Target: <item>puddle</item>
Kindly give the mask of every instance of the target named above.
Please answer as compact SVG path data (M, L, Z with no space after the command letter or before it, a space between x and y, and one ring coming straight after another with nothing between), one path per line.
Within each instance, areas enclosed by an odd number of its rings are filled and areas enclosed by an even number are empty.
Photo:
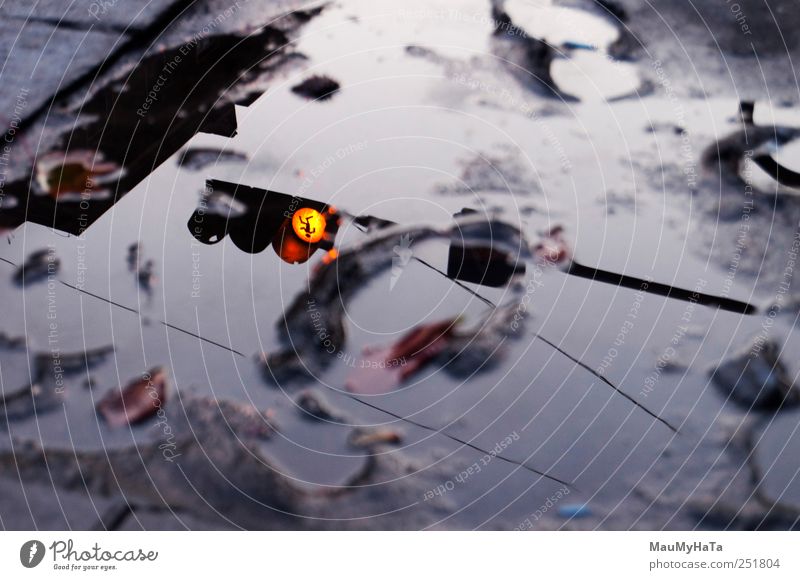
M689 509L637 501L626 494L644 476L662 468L683 494L704 482L706 457L721 450L717 441L695 455L693 433L714 432L715 418L731 411L724 392L708 388L708 367L730 356L731 344L758 330L775 289L755 278L759 262L746 254L728 282L738 222L727 220L715 230L722 241L705 239L718 200L699 182L688 186L684 138L697 160L704 149L737 129L734 99L680 101L688 133L647 129L677 125L675 103L657 94L617 100L638 88L631 64L615 65L603 53L619 33L604 17L550 4L507 1L510 16L557 46L572 43L549 69L563 91L581 98L568 106L541 94L500 66L489 2L332 5L306 24L296 44L261 63L266 51L282 43L282 32L270 29L241 44L239 35L212 37L191 51L193 67L177 70L143 117L138 117L154 79L181 51L170 49L129 70L130 80L102 88L87 101L70 150L100 150L102 158L81 157L67 172L45 168L41 187L60 194L27 196L27 179L7 185L0 216L9 230L29 218L0 249L0 285L8 303L1 331L8 337L25 336L34 352L48 354L49 303L57 304L59 349L114 347L112 354L67 379L64 399L43 414L14 421L13 436L55 446L69 440L82 452L163 443L164 431L152 417L128 428L110 429L95 409L99 401L158 365L168 368L171 387L165 409L176 431L187 423L182 401L222 401L267 414L278 428L254 448L299 487L347 484L370 468L372 488L353 492L359 501L329 502L333 517L363 518L405 504L428 509L423 496L510 437L513 442L472 485L459 487L423 521L458 527L515 527L567 480L587 494L561 510L572 518L590 504L589 527L609 513L614 525L695 525ZM51 244L62 264L51 296L46 267L37 292L26 293L13 281L17 263ZM25 350L1 348L5 397L31 385L31 363ZM62 196L100 163L125 167L113 176L114 198L80 191L77 203ZM315 74L329 76L341 85L325 102L305 99L291 89ZM445 341L423 332L432 322L458 321ZM780 261L789 229L781 223L770 255ZM796 169L794 144L787 144L775 158ZM791 317L779 315L774 328L790 334ZM758 304L751 317L731 305ZM208 69L213 71L196 91L188 91ZM671 358L670 347L681 353L682 367ZM206 66L230 50L222 66ZM410 351L408 341L428 339ZM243 78L241 70L263 63Z

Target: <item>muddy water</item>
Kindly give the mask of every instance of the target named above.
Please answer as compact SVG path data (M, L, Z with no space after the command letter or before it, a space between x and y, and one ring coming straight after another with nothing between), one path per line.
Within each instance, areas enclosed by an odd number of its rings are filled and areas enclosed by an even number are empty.
M711 384L708 369L761 332L776 285L758 276L758 253L729 279L739 220L719 215L716 185L699 164L701 151L737 128L735 99L679 101L661 91L619 100L641 86L628 63L621 81L605 87L580 73L609 58L589 50L575 50L553 64L552 76L574 100L541 94L521 79L492 32L495 24L487 2L453 4L358 2L330 6L306 26L296 48L309 58L304 69L286 73L249 107L237 107L238 133L234 138L197 134L188 145L247 154L247 163L230 156L199 170L179 164L180 152L165 162L79 237L63 235L36 224L24 224L0 250L0 256L17 264L33 250L52 246L62 262L60 279L86 292L46 281L23 291L12 282L13 266L0 263L8 309L0 329L8 335L28 335L31 352L74 351L114 344L114 355L91 370L93 389L85 388L86 371L68 378L64 410L13 424L14 437L40 439L42 444L90 449L159 440L153 425L110 431L96 416L93 405L104 392L159 364L169 368L175 397L208 394L272 409L279 432L266 446L286 474L305 486L342 484L363 466L365 452L347 444L354 426L387 427L403 433L403 444L379 449L381 460L400 462L402 476L368 482L376 492L331 507L325 517L368 518L377 527L687 528L697 525L708 503L742 467L726 452L727 436L744 418ZM464 207L488 211L519 228L532 244L555 225L562 225L580 263L754 303L762 314L747 317L570 277L555 268L528 267L523 281L529 318L494 357L496 364L465 379L430 365L394 393L365 397L371 404L489 451L509 439L501 454L574 484L560 504L588 504L589 516L568 520L552 506L563 485L357 402L342 391L353 366L368 363L363 347L391 343L420 323L454 317L480 322L488 306L473 293L500 304L510 290L459 285L415 261L371 277L344 307L347 341L317 377L272 384L254 357L279 349L281 316L306 285L321 254L298 266L281 262L271 248L251 255L226 239L210 246L195 240L187 226L208 177L316 199L354 215L368 214L403 224L446 224ZM788 430L785 419L767 434L763 459L775 467L770 492L800 503L791 460L771 462ZM584 34L578 39L554 27L552 42L612 43L615 25L597 12L583 11ZM306 386L321 392L343 421L310 423L297 409L293 398ZM342 87L331 99L318 103L297 97L290 88L313 74L332 76ZM4 392L32 381L27 352L2 352ZM143 288L125 262L129 246L140 239L142 259L155 261L153 289ZM540 334L680 430L677 435L536 335ZM771 336L792 352L795 310L787 308L771 322ZM794 230L780 224L772 237L756 240L781 263ZM414 255L445 269L446 244L410 241ZM338 237L342 245L364 237L347 222ZM386 499L404 489L400 506ZM763 224L773 223L768 209L761 209ZM636 63L642 77L650 64ZM799 370L788 357L792 377Z

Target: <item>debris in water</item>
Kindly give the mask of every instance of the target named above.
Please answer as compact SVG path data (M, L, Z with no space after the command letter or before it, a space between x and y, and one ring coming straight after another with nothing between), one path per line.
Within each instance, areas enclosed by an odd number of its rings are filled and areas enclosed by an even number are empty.
M347 380L346 386L349 391L360 394L381 394L389 392L397 387L444 351L457 323L457 319L447 319L443 321L419 325L413 329L392 345L364 350L364 355L372 360L365 360L365 364L355 370Z
M273 409L268 409L261 411L253 406L240 406L234 403L227 401L217 401L218 409L225 422L234 420L242 422L237 429L239 434L244 437L260 439L266 439L272 436L278 429L276 423L275 414Z
M528 251L521 243L518 229L501 222L486 222L466 225L453 232L448 253L447 274L448 278L494 288L506 286L515 275L525 274L525 263L519 258ZM464 209L453 217L475 215L473 211Z
M592 514L591 510L587 504L569 504L558 507L558 513L560 517L567 519L590 517Z
M793 179L797 174L787 168L783 168L767 153L800 138L800 129L784 126L762 125L751 125L747 117L751 114L746 106L740 109L740 114L743 118L743 127L706 148L702 154L701 161L707 172L713 177L738 186L746 185L747 181L743 174L751 161L760 167L776 181L790 187L796 187L800 184L793 184Z
M128 247L127 262L129 272L134 273L139 285L148 295L152 293L153 287L157 279L155 272L155 262L151 259L142 262L142 246L140 242L135 242Z
M391 429L368 430L360 429L355 429L350 435L347 442L353 447L370 449L377 445L386 444L394 445L402 443L403 437L402 433Z
M417 45L407 45L405 48L406 53L412 56L417 57L430 57L436 54L432 50L426 47Z
M51 248L34 251L17 270L14 276L14 281L18 284L29 284L44 280L50 276L56 275L60 268L60 260Z
M526 196L539 191L539 187L529 165L522 162L519 151L511 147L504 146L493 153L480 153L468 159L459 162L462 168L457 182L442 184L437 187L437 192L441 194L493 194L497 193L515 195Z
M121 177L123 171L114 163L104 161L101 154L90 151L74 151L66 153L48 153L36 161L36 193L49 196L58 201L80 202L85 199L105 199L111 196L110 186Z
M151 293L156 280L155 269L155 262L151 259L146 261L144 265L137 271L137 279L140 285L148 294Z
M746 349L724 361L712 371L712 378L715 385L734 402L747 410L775 411L800 405L800 394L786 368L780 360L780 346L773 341L756 337Z
M186 396L171 410L168 441L161 437L121 446L109 446L91 450L77 449L68 444L42 446L38 437L21 438L12 450L0 449L0 471L18 474L25 481L40 481L64 490L91 490L96 497L122 494L133 503L140 505L159 505L188 512L202 518L218 518L222 514L231 521L250 529L268 527L273 509L291 510L295 513L311 499L310 493L295 486L295 480L286 476L261 445L265 432L271 432L263 414L252 407L214 398L198 398ZM151 425L160 435L165 434L161 425ZM145 393L143 402L149 406L150 396ZM231 485L235 485L239 493L231 493ZM208 477L210 466L216 477Z
M38 415L51 411L63 403L63 388L44 388L38 384L34 383L9 394L0 396L0 420L7 421L22 420L34 415Z
M571 251L563 235L564 231L562 226L554 226L542 239L533 249L534 257L538 260L546 263L557 264L568 262L571 258Z
M267 382L281 384L299 378L308 376L308 370L296 352L289 350L283 350L272 353L260 353L256 355L256 361L261 369L264 378Z
M329 77L322 75L314 75L305 80L291 89L294 93L310 100L327 100L333 97L336 92L340 89L340 84Z
M84 351L68 353L60 353L55 358L51 352L37 353L34 360L37 371L41 378L43 372L49 368L58 367L58 372L65 374L71 374L85 371L98 364L104 362L108 355L114 352L114 347L111 345L101 347Z
M130 383L123 388L110 391L97 405L97 410L111 427L120 427L126 425L133 425L145 421L157 413L162 407L166 399L168 385L166 372L163 368L157 367L145 373L141 378Z
M305 390L297 395L295 401L305 418L315 420L337 422L341 422L342 418L329 408L328 404L321 395L311 390Z
M127 262L128 267L129 271L134 272L138 271L139 267L140 259L141 245L139 242L135 242L128 247Z
M10 336L4 332L0 332L0 348L4 349L11 350L21 349L27 347L27 340L25 336L16 336L14 337Z
M223 163L248 162L248 157L245 153L234 151L210 148L197 148L188 148L183 151L178 161L179 166L183 167L190 170L197 171L213 165Z

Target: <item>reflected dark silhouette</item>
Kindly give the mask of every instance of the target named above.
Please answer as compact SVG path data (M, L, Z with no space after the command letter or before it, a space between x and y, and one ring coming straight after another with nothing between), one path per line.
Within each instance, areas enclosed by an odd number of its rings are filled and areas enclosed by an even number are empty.
M209 180L201 203L186 225L197 240L206 244L216 244L228 235L239 249L249 253L260 253L271 244L281 259L290 264L304 263L320 248L329 251L328 258L336 259L335 240L342 218L335 208L318 201L248 186L216 180ZM489 305L494 306L492 302L460 283L464 282L486 287L504 287L513 277L526 273L525 259L531 258L526 247L520 244L520 231L509 224L484 216L473 209L465 208L453 215L455 225L450 232L446 272L409 252L408 257L441 274L467 289ZM562 269L566 274L680 300L695 302L711 307L744 314L753 314L758 310L751 304L731 299L688 290L657 282L589 267L570 259L565 261ZM293 228L292 219L307 213L320 213L325 231L319 243L310 243L303 238L306 225L302 218ZM359 230L369 233L399 225L391 220L364 215L348 216ZM404 250L402 244L393 248L395 255Z
M453 232L448 255L447 276L453 279L490 287L504 287L515 274L524 274L526 266L519 255L515 256L501 249L499 245L510 245L518 235L518 231L510 225L488 220L484 222L466 224ZM457 218L478 213L470 209L464 209L453 216ZM477 244L474 240L483 240Z
M253 254L260 253L271 245L279 257L288 263L304 263L319 249L332 250L341 219L334 208L322 202L258 188L217 180L209 180L206 184L206 191L197 210L193 213L186 226L195 239L205 244L216 244L227 236L240 250ZM299 210L312 210L325 218L324 232L318 242L312 243L300 238L292 226L292 219Z
M341 218L336 209L324 203L283 193L217 180L208 180L206 190L197 210L193 214L186 225L194 238L205 244L215 244L228 236L240 250L253 254L263 252L270 244L281 259L290 264L306 262L319 248L331 252L341 223ZM485 221L471 222L454 229L451 238L446 272L439 271L450 279L491 287L501 287L507 284L515 274L525 273L524 261L503 249L519 235L517 230L511 226L487 217ZM395 222L372 216L356 216L351 221L364 232L395 226ZM462 217L481 215L473 209L464 209L453 216L457 221ZM319 234L316 228L324 230L320 240L311 243ZM308 222L317 219L319 223Z
M278 21L250 35L224 34L208 36L150 55L128 70L107 81L79 105L70 106L60 103L74 119L74 124L46 144L27 177L5 184L0 212L0 228L14 228L29 221L78 235L198 133L208 133L232 138L237 132L235 104L248 105L264 91L253 82L297 55L286 48L289 42ZM302 18L304 13L299 12L285 18Z
M794 188L800 188L800 173L783 166L774 159L770 153L760 153L753 156L753 162L782 185ZM752 128L756 127L754 118L755 102L751 101L742 101L740 105L739 118L743 128ZM786 127L775 127L774 142L778 145L785 144L798 137L797 131Z
M704 151L702 159L704 165L728 181L741 186L747 185L742 174L747 157L780 185L792 188L800 188L800 173L782 165L773 157L773 153L781 147L800 138L800 129L791 126L762 124L756 124L754 119L755 103L750 101L741 101L739 111L740 128L711 145ZM761 191L759 193L768 195L775 192Z

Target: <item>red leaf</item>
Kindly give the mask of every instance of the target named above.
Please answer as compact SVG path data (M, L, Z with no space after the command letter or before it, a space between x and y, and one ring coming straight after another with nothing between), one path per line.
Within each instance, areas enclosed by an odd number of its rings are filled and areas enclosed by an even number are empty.
M142 378L132 382L123 388L109 392L97 405L97 409L100 414L108 423L112 427L137 424L155 415L165 402L167 391L167 375L164 369L157 367L144 374Z
M457 319L449 319L439 322L419 325L389 347L366 348L363 353L365 358L360 361L355 361L356 369L347 380L346 387L351 392L362 394L383 394L393 390L427 364L444 350L455 326Z

